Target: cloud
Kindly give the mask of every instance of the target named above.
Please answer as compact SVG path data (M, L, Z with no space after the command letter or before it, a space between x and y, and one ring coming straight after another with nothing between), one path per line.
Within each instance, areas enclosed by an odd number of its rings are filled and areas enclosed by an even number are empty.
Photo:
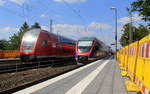
M13 31L18 31L20 29L16 28L14 28L7 26L9 27L0 28L0 32Z
M112 27L110 25L106 24L104 24L96 22L93 22L91 23L87 26L78 25L64 24L54 24L53 27L55 31L89 31L102 30L108 30ZM47 30L48 28L48 30L50 29L45 26L42 26L42 28Z
M50 27L45 26L41 26L42 29L45 30L49 31L50 29Z
M42 14L38 17L42 18L46 18L47 16L44 14Z
M0 1L0 6L4 6L6 2L7 1L1 0Z
M82 30L83 32L84 27L82 26L77 25L63 24L56 24L52 27L54 27L55 31L67 31L65 30L73 31L77 31Z
M73 39L77 40L81 37L86 37L84 36L92 37L96 37L101 40L105 42L107 44L111 44L114 37L115 36L110 35L113 33L108 33L103 30L109 30L111 27L109 25L96 22L92 22L87 26L78 25L64 24L54 24L53 26L53 30L52 32L56 34L57 34ZM45 26L42 26L42 29L47 30L49 31L49 27ZM109 41L108 39L109 36ZM98 30L99 29L101 30Z
M23 5L27 0L10 0L10 1L19 5Z
M118 22L121 24L125 24L130 22L130 18L128 17L125 17L118 19ZM132 20L135 22L141 21L142 20L142 16L137 15L139 14L135 14L132 16Z
M94 29L104 29L105 30L110 29L110 26L108 24L96 23L98 22L93 22L87 27Z
M60 2L60 3L64 2L71 3L82 3L87 1L85 0L53 0L56 2Z
M19 28L15 28L7 26L7 27L0 28L0 39L7 39L8 40L10 36L11 36L17 32L18 32Z

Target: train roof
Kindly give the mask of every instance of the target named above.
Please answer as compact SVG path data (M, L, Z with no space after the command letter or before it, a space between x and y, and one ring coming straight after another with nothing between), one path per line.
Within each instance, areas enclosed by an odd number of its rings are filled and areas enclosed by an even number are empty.
M104 42L100 40L95 37L83 37L78 40L79 41L91 41L96 40L102 45L105 47L107 47Z
M66 42L73 43L77 41L74 40L60 35L55 34L51 32L49 32L45 30L37 28L35 28L28 31L33 32L43 32L49 34L53 34L51 35L57 36L60 42Z
M89 40L99 40L95 37L83 37L79 39L79 41L82 40L86 40L84 41Z

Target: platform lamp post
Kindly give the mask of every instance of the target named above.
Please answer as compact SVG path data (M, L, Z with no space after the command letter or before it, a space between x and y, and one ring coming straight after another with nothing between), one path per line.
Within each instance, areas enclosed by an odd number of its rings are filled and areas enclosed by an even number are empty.
M115 46L116 55L117 55L117 9L118 8L114 7L109 8L115 12L115 44L116 48ZM116 60L117 60L117 56L116 56Z

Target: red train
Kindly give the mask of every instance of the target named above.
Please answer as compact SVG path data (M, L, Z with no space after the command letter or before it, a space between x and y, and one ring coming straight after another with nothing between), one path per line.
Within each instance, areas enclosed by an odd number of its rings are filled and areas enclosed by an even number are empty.
M62 36L56 35L47 31L40 29L33 29L28 31L24 34L20 47L21 60L25 61L41 59L46 58L50 59L61 58L71 58L75 56L74 53L75 55L75 47L76 41L66 38Z
M110 53L110 47L107 46L101 41L96 38L92 37L86 37L79 39L76 46L76 60L79 62L91 61L99 59L109 55Z

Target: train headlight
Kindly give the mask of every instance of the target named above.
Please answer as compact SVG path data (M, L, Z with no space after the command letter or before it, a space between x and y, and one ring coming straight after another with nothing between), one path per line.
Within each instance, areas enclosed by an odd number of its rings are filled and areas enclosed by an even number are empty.
M37 39L32 36L26 36L23 40L27 42L32 42L36 40Z

